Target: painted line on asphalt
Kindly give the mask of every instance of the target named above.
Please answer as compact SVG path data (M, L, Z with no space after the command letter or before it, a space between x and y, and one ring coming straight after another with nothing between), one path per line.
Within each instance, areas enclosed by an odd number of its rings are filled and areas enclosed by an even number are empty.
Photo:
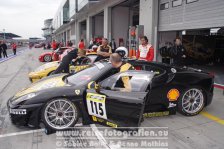
M20 132L11 133L7 134L0 135L0 138L10 137L15 136L29 134L39 132L44 132L45 129L39 129L37 130L32 130Z
M90 126L92 130L95 134L101 145L102 145L107 149L111 149L108 144L106 140L98 129L95 124L90 124Z
M211 114L207 112L202 111L200 114L209 119L216 122L217 123L222 124L220 125L224 125L224 119L222 119Z
M44 127L43 129L31 130L19 132L4 134L0 135L0 138L11 137L21 135L29 134L41 132L45 132L45 131ZM75 124L77 125L74 125L78 127L83 126L83 124Z

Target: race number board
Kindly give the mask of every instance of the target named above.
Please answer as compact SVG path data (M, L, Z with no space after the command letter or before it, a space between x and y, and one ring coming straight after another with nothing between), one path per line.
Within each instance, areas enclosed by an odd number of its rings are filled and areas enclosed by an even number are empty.
M100 118L107 119L107 117L105 105L106 96L104 95L97 94L91 93L87 93L87 98L86 96L87 102L87 106L89 115L95 116Z

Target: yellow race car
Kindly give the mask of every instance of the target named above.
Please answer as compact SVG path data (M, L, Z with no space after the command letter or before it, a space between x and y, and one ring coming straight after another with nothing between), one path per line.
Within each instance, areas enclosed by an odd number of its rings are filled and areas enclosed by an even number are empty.
M53 61L55 62L50 62L43 65L39 67L32 72L31 71L28 75L31 82L36 82L41 79L45 77L49 76L57 69L60 64L60 62L58 61ZM94 63L97 56L96 53L88 53L86 57L82 62L78 64L77 61L73 62L74 63L70 65L69 72L72 73L77 72L86 68L91 64Z

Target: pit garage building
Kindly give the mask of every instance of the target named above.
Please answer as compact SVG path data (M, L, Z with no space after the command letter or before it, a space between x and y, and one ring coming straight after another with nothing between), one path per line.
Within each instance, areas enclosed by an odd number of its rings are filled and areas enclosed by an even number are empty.
M168 43L172 44L176 36L181 37L184 45L187 50L187 54L190 58L189 60L196 68L199 64L201 69L203 67L220 75L219 81L223 77L224 51L224 1L222 0L63 0L53 20L54 32L54 39L64 42L71 40L77 45L80 39L84 39L87 45L92 38L100 38L105 37L110 40L114 38L118 46L123 45L128 47L129 43L129 26L143 25L144 29L144 34L149 37L149 42L154 45L156 55L154 61L162 61L163 59L160 53L159 49Z

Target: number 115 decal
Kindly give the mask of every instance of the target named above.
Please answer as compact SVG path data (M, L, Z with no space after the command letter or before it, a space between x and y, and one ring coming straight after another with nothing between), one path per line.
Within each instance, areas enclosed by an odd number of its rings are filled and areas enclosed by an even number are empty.
M86 98L87 100L87 106L89 115L95 116L100 118L107 119L107 117L105 105L106 96L104 95L95 94L91 93L88 93L86 97L88 98Z

